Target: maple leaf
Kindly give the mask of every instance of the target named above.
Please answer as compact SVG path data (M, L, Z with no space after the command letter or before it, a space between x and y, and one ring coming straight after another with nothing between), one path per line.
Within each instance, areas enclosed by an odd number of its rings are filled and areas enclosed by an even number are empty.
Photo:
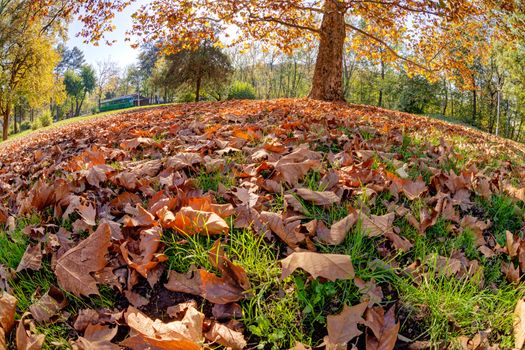
M300 223L295 221L290 223L285 226L282 219L281 215L276 213L263 211L260 215L261 220L268 225L269 229L273 232L282 240L288 245L292 248L297 247L305 239L304 235L296 231L296 229Z
M0 297L0 327L5 333L9 333L14 325L16 309L17 299L13 296L5 292L1 292Z
M35 270L35 271L39 270L42 266L42 253L40 244L33 245L35 246L28 245L16 270L17 273L25 269Z
M361 317L367 308L368 302L364 302L353 306L344 305L343 309L338 315L328 315L327 320L328 335L324 339L327 349L347 349L347 343L363 333L357 328L358 324L364 324L365 320Z
M298 268L300 268L308 272L313 278L322 277L332 281L339 279L350 279L354 277L354 269L349 255L330 254L323 254L311 252L294 252L281 261L282 271L281 280L287 277Z
M348 233L358 220L358 215L355 211L350 214L344 218L333 224L329 230L317 230L317 236L321 242L328 244L334 245L338 245L342 243L345 239Z
M400 323L395 321L394 311L394 307L391 307L385 315L383 308L378 307L367 310L365 317L367 327L372 331L372 335L367 331L366 342L366 348L372 350L390 350L394 349L397 339L400 327Z
M207 235L215 235L227 233L229 232L229 226L223 218L212 212L196 210L190 207L184 207L179 210L175 216L175 220L171 223L169 227L172 227L186 234L197 234L199 233Z
M155 349L170 349L193 350L201 349L201 345L203 341L202 331L203 327L204 315L192 307L188 308L182 320L165 323L159 320L154 321L133 307L129 307L124 316L127 324L132 330L130 336L120 344L130 348L143 348L152 347Z
M79 337L72 346L74 350L118 350L122 348L116 344L110 343L117 333L119 327L110 328L107 326L89 324L86 328L83 337Z
M515 343L514 349L522 349L525 343L525 299L520 299L517 303L515 307L514 314L514 320L513 331Z
M96 280L89 274L102 270L107 264L106 256L108 248L111 246L110 240L111 232L109 224L103 222L95 232L76 246L68 251L58 259L54 270L60 287L80 297L81 295L88 296L92 294L99 294Z
M204 334L208 340L221 345L229 349L235 350L239 350L244 349L247 345L244 335L240 332L235 331L225 325L215 322L213 322L211 327L209 331Z
M334 192L328 191L321 192L317 191L313 191L305 188L296 189L296 193L303 199L311 202L316 205L322 206L326 206L340 203L341 200Z
M30 327L30 329L34 329L34 325L32 321L25 319L30 313L25 313L20 320L17 327L16 334L16 345L18 350L39 350L42 348L45 338L45 334L35 334L31 331L26 331L25 326L27 323Z
M64 294L61 290L57 288L52 286L40 299L29 307L29 310L34 319L38 322L47 322L68 304L68 301Z

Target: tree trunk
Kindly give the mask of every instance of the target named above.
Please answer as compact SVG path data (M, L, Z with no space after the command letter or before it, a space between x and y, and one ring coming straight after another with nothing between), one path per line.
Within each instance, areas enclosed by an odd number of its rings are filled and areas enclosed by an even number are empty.
M472 91L473 95L472 110L472 125L475 125L477 112L477 92L475 87Z
M497 96L497 100L496 125L496 133L495 131L496 136L499 136L499 132L500 116L500 111L501 97L501 93L498 87Z
M337 0L326 0L324 6L324 13L321 28L319 49L316 62L312 84L312 88L309 97L313 99L331 101L337 101L344 100L342 81L343 71L342 67L343 57L344 43L346 35L346 31L343 4Z
M195 98L195 102L199 102L200 98L201 81L201 77L197 78L196 85Z
M380 65L381 67L381 80L379 92L378 103L378 107L383 107L383 90L385 75L385 64L383 59L382 57Z
M3 119L3 139L4 141L7 140L8 136L9 126L9 122L10 108L9 103L8 103L4 112Z
M446 77L444 80L444 84L445 96L443 105L442 114L444 116L446 116L446 113L448 105L448 85L446 79Z

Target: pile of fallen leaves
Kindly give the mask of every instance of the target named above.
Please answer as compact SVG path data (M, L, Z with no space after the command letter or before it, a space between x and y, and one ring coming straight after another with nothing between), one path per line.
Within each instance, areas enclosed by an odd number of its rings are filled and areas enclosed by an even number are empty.
M375 108L301 100L279 100L267 102L236 102L188 104L114 115L32 135L28 138L0 145L0 223L8 236L18 229L21 219L36 215L40 222L22 228L28 245L17 267L0 266L0 349L7 348L6 341L21 349L40 349L46 340L36 327L60 322L69 328L69 345L76 349L196 349L213 344L235 349L258 346L260 338L244 325L241 304L253 298L257 283L226 248L232 230L247 229L274 250L282 274L276 278L294 289L292 275L306 275L306 283L348 280L360 290L361 300L353 305L334 302L337 311L325 310L325 327L310 331L312 344L296 344L297 349L320 345L333 349L346 348L348 343L372 349L391 349L397 346L425 347L433 345L403 331L401 322L418 322L404 318L397 292L389 284L358 276L350 254L329 253L331 247L341 246L356 229L373 242L382 267L397 275L422 280L429 271L426 262L406 255L414 249L414 241L395 224L403 219L422 237L441 219L449 222L457 235L467 229L474 233L476 249L487 259L505 255L501 268L509 283L518 283L525 269L525 242L519 230L506 232L503 243L495 236L490 219L478 217L473 197L489 199L500 192L524 201L522 160L525 154L522 146L459 126ZM170 270L167 237L208 237L213 243L207 254L207 266L193 266L187 271ZM56 285L31 295L32 304L25 310L18 309L13 290L19 273L32 274L46 268L53 272ZM449 256L434 256L439 273L460 280L474 276L481 266L458 249ZM462 340L466 349L485 348L494 338L489 331ZM112 308L98 307L89 301L101 294L102 287L117 296ZM215 188L201 188L198 177L226 174ZM407 135L421 139L418 155L406 144ZM516 320L516 347L523 345L523 324ZM267 297L280 298L290 290L276 290ZM333 217L325 213L339 207L344 215ZM490 165L501 154L509 155L495 167ZM188 240L182 239L172 244L184 245ZM524 313L521 301L515 311ZM382 206L381 214L370 208ZM311 173L318 174L313 186ZM68 308L73 301L81 307Z

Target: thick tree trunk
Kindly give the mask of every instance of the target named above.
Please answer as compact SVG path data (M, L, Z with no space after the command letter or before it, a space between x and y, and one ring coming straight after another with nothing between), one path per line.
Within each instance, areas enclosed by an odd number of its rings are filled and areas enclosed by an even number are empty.
M343 71L343 54L346 31L343 4L337 0L325 0L324 13L320 34L320 39L319 50L315 67L312 88L309 97L313 99L332 101L344 100L342 81Z

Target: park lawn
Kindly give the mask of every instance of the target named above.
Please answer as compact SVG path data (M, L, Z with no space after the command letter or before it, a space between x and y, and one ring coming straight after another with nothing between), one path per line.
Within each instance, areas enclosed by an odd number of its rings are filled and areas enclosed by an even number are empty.
M1 180L8 194L0 205L0 216L7 224L0 237L0 283L5 280L17 302L15 319L25 318L29 336L42 335L44 349L77 347L90 341L94 325L112 334L105 342L167 348L174 342L190 342L194 347L284 349L327 345L331 347L377 347L459 348L466 343L510 349L522 341L513 333L524 325L513 314L522 311L525 291L521 278L524 271L525 153L522 145L458 125L372 107L288 99L282 100L184 104L134 111L46 130L38 136L0 148ZM37 307L50 289L67 301L42 320ZM190 332L178 336L160 332L153 341L148 325L153 322L160 328L185 326ZM6 335L11 348L17 339L13 330Z
M54 123L49 126L40 128L36 130L29 129L9 136L8 140L14 140L26 137L36 132L44 132L54 128L65 126L82 121L86 121L97 118L105 117L116 114L144 110L142 109L152 108L161 105L150 105L146 106L139 106L127 108L119 110L109 111L88 115L81 116L65 119ZM162 104L165 106L169 106L171 104Z

